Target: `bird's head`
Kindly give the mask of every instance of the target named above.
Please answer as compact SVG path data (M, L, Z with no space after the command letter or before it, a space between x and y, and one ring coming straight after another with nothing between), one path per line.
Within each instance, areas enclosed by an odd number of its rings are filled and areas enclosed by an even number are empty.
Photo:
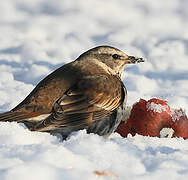
M99 46L89 50L81 55L78 59L83 59L92 60L94 59L105 64L106 65L111 69L118 75L121 76L122 73L124 68L127 64L133 64L137 63L144 62L144 59L133 56L129 56L123 52L116 48L108 46Z

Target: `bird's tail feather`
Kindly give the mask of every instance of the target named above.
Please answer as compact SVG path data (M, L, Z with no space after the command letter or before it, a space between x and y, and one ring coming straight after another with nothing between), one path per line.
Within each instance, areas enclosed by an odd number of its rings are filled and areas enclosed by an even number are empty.
M24 112L14 111L10 111L8 112L7 112L0 114L0 123L1 121L6 122L11 122L15 121L18 122L22 122L27 119L28 119L36 116L38 116L33 113Z

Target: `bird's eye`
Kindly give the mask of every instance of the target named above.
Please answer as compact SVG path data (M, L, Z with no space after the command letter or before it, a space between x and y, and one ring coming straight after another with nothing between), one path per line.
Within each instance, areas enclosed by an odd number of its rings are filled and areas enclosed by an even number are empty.
M119 59L121 57L117 54L113 54L112 57L115 59Z

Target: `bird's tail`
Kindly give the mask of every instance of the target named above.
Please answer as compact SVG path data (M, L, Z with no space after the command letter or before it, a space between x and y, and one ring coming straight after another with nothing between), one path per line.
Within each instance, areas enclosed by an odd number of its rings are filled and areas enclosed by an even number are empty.
M19 122L23 122L25 120L33 117L35 116L37 116L32 113L24 112L14 111L10 111L8 112L7 112L0 114L0 122L14 122L12 121Z

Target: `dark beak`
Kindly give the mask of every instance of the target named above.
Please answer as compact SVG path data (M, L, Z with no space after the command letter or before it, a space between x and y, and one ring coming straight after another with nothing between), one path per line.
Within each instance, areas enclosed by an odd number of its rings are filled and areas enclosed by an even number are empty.
M140 58L133 56L128 56L128 63L132 63L133 64L142 62L146 61L142 58Z

